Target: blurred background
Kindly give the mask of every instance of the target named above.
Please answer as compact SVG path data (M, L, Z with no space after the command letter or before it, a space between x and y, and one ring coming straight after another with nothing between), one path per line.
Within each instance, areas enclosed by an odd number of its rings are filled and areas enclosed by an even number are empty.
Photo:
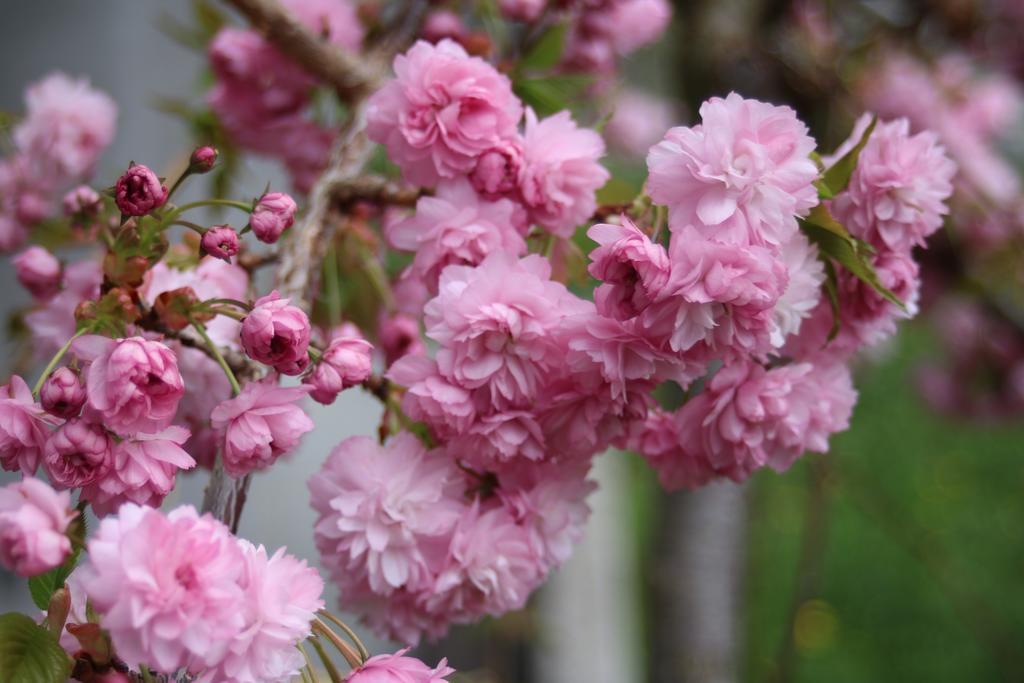
M1022 260L1020 75L1024 74L1024 8L1017 3L973 0L840 2L726 0L678 1L673 24L662 43L634 54L609 98L618 145L609 163L628 190L643 182L643 151L671 125L692 124L701 100L731 91L795 107L826 151L846 137L857 113L870 107L884 116L910 116L913 128L935 127L962 168L953 215L924 258L926 287L919 318L904 325L894 342L859 361L859 399L851 431L836 438L829 456L803 458L784 476L762 470L743 486L725 482L693 493L664 494L639 457L611 452L598 460L593 519L574 557L522 612L455 631L446 641L421 648L423 658L447 656L465 681L572 683L699 681L1015 681L1024 676L1024 358ZM153 107L161 96L201 99L204 56L167 37L169 25L195 21L190 3L53 0L46 3L6 3L0 30L0 111L21 112L23 87L54 69L87 76L120 106L117 137L97 177L111 178L132 159L158 168L179 165L195 140L189 126ZM347 392L332 406L309 405L318 428L288 461L255 478L239 534L316 561L305 482L335 444L348 435L372 433L379 417L378 403L357 392ZM235 186L244 194L257 195L266 183L288 187L279 167L246 158ZM6 260L0 266L1 305L5 320L30 304ZM30 353L13 327L0 338L0 368L5 379ZM33 609L23 582L0 572L0 609ZM186 476L167 503L199 502L207 474ZM668 121L649 139L642 119L627 118L639 102L648 105L646 121ZM368 640L371 650L396 649L397 645Z

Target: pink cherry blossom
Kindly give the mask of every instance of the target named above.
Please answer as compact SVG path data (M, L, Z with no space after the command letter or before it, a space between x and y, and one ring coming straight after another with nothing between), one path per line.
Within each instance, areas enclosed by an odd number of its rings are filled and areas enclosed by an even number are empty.
M526 253L526 243L514 226L515 205L509 199L500 199L493 202L481 200L467 181L460 180L439 185L435 196L418 199L414 216L387 227L387 237L394 247L415 253L411 271L435 291L441 273L449 264L476 266L489 254L495 251L504 251L518 256Z
M28 577L40 574L60 565L71 552L71 543L66 534L67 528L77 513L71 510L70 493L56 491L42 481L33 477L27 477L21 481L0 487L0 565L21 576Z
M240 582L247 566L244 552L225 526L208 515L200 517L192 506L181 506L166 514L152 508L125 503L116 514L104 518L87 544L88 560L80 569L82 586L110 637L119 657L132 662L144 662L159 672L173 672L181 668L197 673L222 662L232 642L245 626L246 593Z
M617 95L612 103L614 109L605 127L603 132L610 146L614 149L634 157L643 158L651 147L660 141L665 132L678 120L673 107L668 101L638 90L627 89Z
M77 325L74 315L75 308L83 300L97 298L102 280L102 271L99 261L86 259L69 263L64 270L63 288L56 296L25 315L25 322L31 332L33 345L39 358L49 358L75 334Z
M348 0L283 0L281 4L319 37L326 41L351 51L359 51L363 39L364 31L357 9L359 4Z
M87 386L89 405L103 416L105 424L121 434L158 431L170 424L184 391L184 386L174 353L163 343L138 336L112 340L88 334L76 340L73 349L80 357L92 361L88 371Z
M76 418L67 421L56 430L46 443L42 457L43 465L50 481L61 488L76 488L86 486L107 475L113 465L113 442L102 425L83 419Z
M226 472L236 477L267 468L279 457L295 448L304 434L312 430L313 422L296 403L309 392L309 386L283 388L271 382L249 382L242 389L242 393L218 405L211 413L211 424L224 438L223 462Z
M447 680L447 676L455 672L447 663L447 659L442 659L436 667L432 668L420 660L406 655L409 647L392 654L383 654L372 657L348 674L344 679L345 683L441 683Z
M87 185L81 185L65 193L62 202L63 212L68 216L85 215L96 215L102 206L102 198L93 188Z
M428 42L435 43L447 38L458 41L467 31L466 27L459 15L451 10L443 9L435 9L428 14L423 23L420 33L421 37Z
M534 414L526 410L506 410L479 417L465 431L464 435L449 442L452 452L462 454L466 462L485 470L499 469L508 464L515 464L522 460L539 461L547 456L544 434Z
M31 390L20 376L14 374L8 384L0 388L0 466L7 471L20 471L27 476L33 475L38 467L40 457L48 436L46 428L48 421L42 408L35 400Z
M536 21L544 10L548 0L499 0L499 7L503 16L509 19L530 22Z
M118 180L115 186L115 201L120 211L127 216L142 216L161 206L166 202L168 195L168 190L154 172L144 165L136 164L130 167Z
M620 320L626 320L636 317L649 305L661 296L669 280L670 266L668 254L662 246L654 243L628 218L623 217L621 225L599 224L588 229L587 235L599 245L589 255L592 262L588 268L590 274L603 282L595 291L594 299L600 314Z
M234 256L238 254L240 243L238 234L229 224L210 227L203 235L201 241L201 248L204 253L227 262Z
M190 435L187 429L175 425L155 434L139 434L119 442L113 447L112 464L108 471L83 489L82 498L89 501L96 514L101 516L113 513L124 501L157 508L168 493L174 488L177 471L191 469L197 463L181 446L187 441Z
M60 289L62 277L61 272L61 265L57 258L43 247L33 246L27 249L14 258L13 262L18 280L35 298L44 301L53 297Z
M113 140L117 115L117 106L107 95L91 87L87 79L75 79L57 71L34 84L26 91L26 116L14 131L14 140L19 149L32 156L39 165L42 173L56 175L60 182L79 179L91 174L102 152Z
M292 680L306 663L297 646L311 634L311 623L324 604L321 596L325 585L316 570L281 549L269 556L265 548L240 539L239 544L244 556L244 571L240 582L245 594L240 608L244 616L244 625L230 643L227 652L213 674L213 679L243 683L258 683Z
M279 192L272 192L263 195L257 203L250 217L250 225L253 232L260 241L270 244L275 243L287 229L293 225L297 209L296 203L289 195Z
M302 381L312 387L311 398L326 405L330 405L341 391L360 384L368 379L372 373L372 354L373 346L360 336L337 336L333 338L311 373Z
M473 396L470 391L452 383L440 374L434 360L421 355L405 355L390 366L387 375L388 379L408 388L402 399L402 410L411 418L425 422L436 436L446 439L466 433L476 416Z
M878 246L896 250L907 250L916 245L924 245L924 239L941 227L943 217L948 211L945 202L953 192L952 181L956 168L932 132L924 132L911 136L907 119L878 123L861 153L847 190L833 200L830 207L833 213L853 234ZM865 115L858 123L850 137L859 140L870 119Z
M521 137L517 137L501 140L495 146L481 154L469 178L473 186L482 196L492 199L512 195L516 192L523 162L523 141Z
M386 146L390 158L401 167L406 180L417 185L432 186L444 178L453 178L472 171L479 156L503 140L514 137L523 106L513 93L509 79L479 57L471 57L456 42L446 39L434 45L421 40L394 61L395 77L370 98L367 116L367 134L373 140Z
M558 236L569 237L577 226L585 222L593 213L596 207L596 192L611 176L597 160L606 153L602 137L593 130L578 128L568 111L563 111L539 121L531 108L526 113L525 133L523 139L523 163L519 180L520 194L525 205L529 208L532 219Z
M799 331L802 321L809 317L823 297L822 286L825 280L824 266L818 255L818 249L801 233L796 233L780 247L779 258L785 264L788 275L788 284L778 299L772 313L774 328L772 335L772 346L781 347L786 337Z
M382 312L378 326L378 340L385 357L385 362L389 365L407 355L418 355L426 352L426 347L421 339L419 322L414 316L404 313L389 314Z
M303 310L290 304L290 300L282 298L275 289L269 294L256 300L252 310L242 322L241 340L244 351L253 359L271 366L286 374L299 374L308 362L307 354L311 331L309 319Z
M332 451L320 472L310 479L311 502L318 515L314 538L323 560L335 577L352 574L345 582L364 575L373 593L385 595L404 587L423 589L431 584L433 574L429 562L447 547L447 540L464 507L458 485L462 478L453 461L446 454L429 451L411 434L403 431L382 446L367 437L350 437Z
M87 399L85 388L80 381L79 374L67 367L61 367L54 370L44 383L40 391L40 404L46 412L59 418L69 419L78 416Z
M734 92L724 99L712 98L700 106L701 124L670 129L664 140L652 148L648 157L648 191L655 202L668 206L670 225L675 231L691 224L712 239L736 244L780 245L796 231L796 216L803 215L818 202L817 191L812 184L819 172L809 156L816 144L792 109L743 98Z

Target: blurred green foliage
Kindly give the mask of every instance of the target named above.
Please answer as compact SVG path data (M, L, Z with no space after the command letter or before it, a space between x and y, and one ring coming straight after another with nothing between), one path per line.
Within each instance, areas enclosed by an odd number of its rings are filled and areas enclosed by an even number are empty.
M917 362L934 348L923 325L905 325L891 354L878 364L862 367L856 384L861 394L850 431L834 439L831 455L805 457L787 474L760 473L753 481L747 587L745 681L861 682L870 681L982 681L1019 680L1024 673L1024 537L1024 422L992 424L970 423L932 413L914 388L913 375ZM807 519L816 519L818 539L805 549Z

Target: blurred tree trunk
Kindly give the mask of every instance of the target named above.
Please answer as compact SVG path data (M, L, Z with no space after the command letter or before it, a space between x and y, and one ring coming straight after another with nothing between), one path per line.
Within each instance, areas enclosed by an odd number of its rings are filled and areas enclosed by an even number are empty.
M746 488L729 482L711 484L695 492L680 492L666 496L664 508L657 517L661 525L652 550L650 583L651 641L650 680L654 683L731 683L738 680L741 657L741 612L746 539Z

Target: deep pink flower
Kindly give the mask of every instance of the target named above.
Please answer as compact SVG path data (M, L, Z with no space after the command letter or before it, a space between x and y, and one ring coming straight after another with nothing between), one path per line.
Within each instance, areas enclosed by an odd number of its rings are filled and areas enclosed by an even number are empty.
M127 216L142 216L161 206L166 202L168 195L168 190L154 172L144 165L134 164L117 181L115 187L115 201L120 211Z
M46 443L42 458L44 467L51 482L60 488L76 488L85 486L106 475L113 464L113 442L103 425L76 418L67 421L54 432Z
M463 510L461 476L452 458L442 452L426 450L417 438L406 432L402 432L382 446L369 437L350 437L334 448L320 471L309 480L311 503L318 515L314 537L323 561L335 576L351 574L345 581L365 577L374 593L385 595L402 588L428 590L434 575L430 562L447 548L447 539Z
M82 384L77 372L67 367L60 367L51 373L44 383L40 391L40 403L45 411L59 418L68 419L78 416L87 398L85 388Z
M178 507L165 515L156 509L127 503L115 515L104 518L88 543L88 560L79 570L82 585L94 610L100 615L118 656L126 661L144 662L159 672L173 672L181 668L197 673L222 662L231 644L246 624L242 607L248 603L241 582L246 568L245 554L226 526L208 515L200 517L191 506Z
M33 245L14 258L13 262L18 280L36 299L45 301L53 297L60 289L62 277L60 262L45 248Z
M310 391L308 386L284 388L270 382L249 382L242 389L241 394L218 405L211 413L211 424L224 438L223 462L226 472L236 477L268 467L279 457L295 448L304 434L313 428L313 422L296 403Z
M424 281L429 289L435 291L441 272L450 264L477 266L490 252L504 251L517 256L526 253L526 243L514 226L515 205L509 199L500 199L493 202L481 200L467 181L462 180L439 184L436 196L419 198L414 216L388 227L386 233L389 240L396 248L416 253L411 271Z
M298 675L305 661L297 646L311 634L311 624L324 604L321 596L325 585L316 570L280 549L270 556L264 548L240 539L239 544L244 556L244 571L241 579L244 595L241 610L244 616L244 625L230 643L227 653L216 669L212 680L239 683L259 683L291 680Z
M174 488L176 475L179 470L188 470L195 466L195 460L181 447L191 436L187 429L175 425L155 434L139 434L119 442L113 448L112 464L109 470L82 490L82 498L89 501L96 514L100 516L111 514L125 501L157 508L168 493Z
M60 565L71 552L71 543L66 534L68 526L77 513L71 510L70 492L57 492L44 482L33 477L27 477L21 481L0 488L0 565L21 576L28 577L40 574Z
M605 145L600 135L593 130L578 128L568 111L563 111L539 121L531 109L527 109L523 142L523 164L520 172L519 187L522 200L530 210L531 219L559 236L569 237L577 226L585 222L593 213L596 207L596 192L611 176L598 160L605 152Z
M406 655L409 647L392 654L383 654L372 657L348 674L344 679L345 683L440 683L447 680L447 676L455 672L447 663L447 659L442 659L434 669L420 660Z
M218 150L211 146L207 145L196 148L192 153L190 157L189 168L194 173L206 173L213 169L219 155Z
M385 361L388 366L406 355L419 355L426 352L426 347L421 338L419 322L416 317L403 313L397 313L390 315L382 312L378 326L378 340L385 356Z
M627 320L636 316L661 295L668 282L670 271L669 255L660 244L655 244L628 218L622 217L622 225L601 224L595 225L588 230L587 235L599 245L589 255L592 262L588 268L590 274L604 283L595 290L594 299L600 314L620 320Z
M307 359L311 330L309 318L303 310L290 304L290 300L281 298L275 289L269 294L256 300L253 309L242 322L241 339L243 349L254 360L269 365L286 374L299 374L303 360Z
M675 231L691 224L706 236L719 241L739 244L778 245L787 240L797 229L795 217L804 214L818 203L817 191L812 184L819 173L809 156L816 144L792 109L743 98L734 92L724 99L713 98L705 102L700 109L702 123L692 127L679 127L669 130L664 140L651 149L648 159L650 197L656 202L668 206L670 227Z
M87 386L89 405L102 414L105 424L120 434L158 431L170 424L184 391L184 386L174 353L163 343L138 336L113 340L93 335L87 335L76 340L72 348L80 357L92 361L88 371Z
M43 409L35 400L31 390L20 376L14 375L8 384L0 388L0 464L5 471L20 471L28 477L36 472L42 452L48 436L46 428L47 422Z
M952 180L957 168L948 157L935 134L927 131L911 136L906 118L894 121L878 123L861 153L847 189L829 204L833 214L855 235L877 246L895 250L908 250L917 245L923 245L925 239L939 228L948 209L945 202L953 192ZM850 138L858 142L871 119L866 113L858 122Z
M480 58L470 56L456 42L446 39L434 45L421 40L394 61L395 77L371 97L367 117L367 135L373 140L386 146L390 158L401 167L405 180L417 185L432 186L444 178L453 178L472 171L479 156L505 139L514 138L523 107L513 92L509 79Z
M101 154L113 139L118 108L107 95L91 87L87 79L74 79L58 72L49 75L29 88L26 93L26 116L14 131L14 140L19 150L31 156L44 174L57 176L51 180L60 183L82 178L91 174Z
M372 354L373 346L362 337L336 336L332 340L311 373L302 381L312 387L310 394L311 398L325 405L331 404L340 392L363 382L372 374Z
M229 225L220 225L209 228L203 235L201 239L201 248L204 253L227 262L238 253L240 245L238 233Z
M296 203L289 195L279 192L269 192L260 198L250 217L250 225L255 236L264 243L273 244L280 238L284 231L293 225L297 209Z

